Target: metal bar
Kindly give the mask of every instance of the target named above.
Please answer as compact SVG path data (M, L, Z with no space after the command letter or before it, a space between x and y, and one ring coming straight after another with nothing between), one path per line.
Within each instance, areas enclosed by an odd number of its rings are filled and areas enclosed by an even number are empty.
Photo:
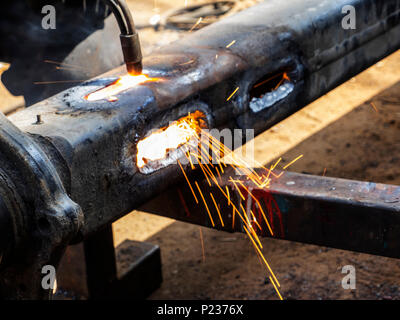
M110 225L84 240L84 246L86 266L86 274L88 290L90 299L103 299L107 297L113 284L117 279L117 273L115 252L114 247L112 226Z
M140 300L147 299L155 290L159 288L162 282L162 273L161 254L159 246L150 243L126 240L117 247L117 257L119 262L123 261L125 265L124 272L119 267L118 279L113 285L111 289L110 296L114 299L125 299L129 296L129 299Z
M398 240L400 236L400 187L398 186L308 175L290 172L286 172L279 178L274 178L267 189L254 188L249 181L243 179L244 185L248 188L252 188L252 194L260 203L272 229L274 238L289 240L385 256L400 258L400 244ZM182 184L160 195L140 208L140 210L173 218L179 220L211 227L210 220L202 203L196 204L190 191L186 185ZM232 206L228 206L228 201L214 184L210 189L206 181L200 185L215 221L217 229L232 232L244 232L243 225L237 216L233 228L232 217ZM246 200L242 200L232 182L228 181L229 173L224 176L220 185L224 189L227 185L231 193L231 199L238 209L241 203L245 209L251 208L262 230L254 225L254 230L261 236L272 236L253 198L241 187L241 191ZM218 204L224 223L224 227L218 221L217 211L212 205L212 200L208 192L212 192ZM234 179L242 179L239 175Z

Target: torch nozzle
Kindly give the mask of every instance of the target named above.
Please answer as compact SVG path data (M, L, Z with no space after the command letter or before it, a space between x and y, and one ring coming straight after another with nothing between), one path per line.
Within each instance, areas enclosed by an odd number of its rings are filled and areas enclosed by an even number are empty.
M142 73L142 56L140 44L138 34L135 29L133 19L129 9L125 1L123 0L103 0L111 9L116 19L119 26L121 32L120 39L122 47L123 56L126 67L129 74L134 75L138 75Z
M125 35L121 34L120 37L122 48L123 55L127 70L129 74L133 75L137 75L142 73L142 57L140 44L138 34L134 32L134 34Z

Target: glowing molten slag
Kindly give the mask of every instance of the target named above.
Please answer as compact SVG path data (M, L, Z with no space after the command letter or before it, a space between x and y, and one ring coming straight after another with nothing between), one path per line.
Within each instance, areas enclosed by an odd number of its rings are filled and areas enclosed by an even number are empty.
M183 145L187 143L192 139L197 137L200 131L205 125L203 119L204 115L201 111L196 111L189 115L171 123L169 126L159 129L137 143L137 167L142 168L150 162L155 162L165 160L175 152Z
M151 78L145 74L141 74L136 76L128 75L121 76L120 78L111 84L94 92L87 95L85 99L89 101L95 101L103 99L107 99L110 101L117 101L116 95L126 90L135 86L146 82L150 82L159 81L159 78Z

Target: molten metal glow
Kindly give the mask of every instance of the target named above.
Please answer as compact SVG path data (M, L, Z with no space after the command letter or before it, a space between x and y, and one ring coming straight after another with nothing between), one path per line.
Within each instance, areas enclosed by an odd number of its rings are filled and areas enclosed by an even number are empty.
M166 127L159 129L137 143L137 166L142 169L148 163L166 159L173 152L183 145L189 142L192 138L197 136L199 132L204 125L201 119L205 115L201 112L196 110L196 112L178 120Z
M144 74L133 76L128 74L121 77L117 80L111 84L90 94L85 97L88 101L95 101L103 99L107 99L110 101L117 101L116 95L128 89L138 85L146 82L150 82L159 81L159 78L151 78Z

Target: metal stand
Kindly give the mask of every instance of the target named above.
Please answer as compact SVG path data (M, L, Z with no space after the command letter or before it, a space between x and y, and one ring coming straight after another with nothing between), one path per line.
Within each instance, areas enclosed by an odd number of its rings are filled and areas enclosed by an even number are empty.
M145 299L155 290L159 287L162 281L160 247L149 243L126 240L115 250L114 249L112 226L110 225L84 240L84 248L86 265L87 285L90 299ZM116 250L120 262L117 269L116 259Z

